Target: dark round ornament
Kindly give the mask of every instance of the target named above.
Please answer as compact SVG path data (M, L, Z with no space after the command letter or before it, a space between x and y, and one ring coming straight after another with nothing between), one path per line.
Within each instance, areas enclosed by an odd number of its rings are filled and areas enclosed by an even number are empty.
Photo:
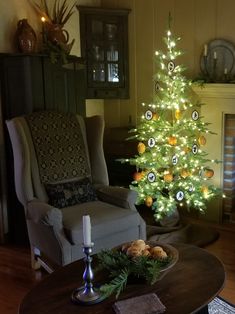
M199 118L199 114L197 110L195 110L193 111L191 116L194 121L198 120Z
M172 72L174 71L175 67L175 65L173 61L170 61L167 66L169 71Z
M159 81L156 81L155 84L155 90L157 93L160 89L160 85Z
M184 192L182 191L178 191L176 194L176 198L178 201L182 201L184 198Z
M188 188L189 192L194 192L195 191L195 187L192 185L190 185L189 190Z
M178 158L175 154L172 158L172 164L175 165L178 163Z
M145 119L147 120L151 120L153 116L153 114L151 110L147 110L145 113Z
M192 152L193 154L197 154L198 152L198 148L197 144L194 144L192 147Z
M155 146L156 142L154 138L149 138L148 142L148 146L151 148L153 148Z
M152 183L156 180L156 176L153 172L149 172L147 176L149 182Z

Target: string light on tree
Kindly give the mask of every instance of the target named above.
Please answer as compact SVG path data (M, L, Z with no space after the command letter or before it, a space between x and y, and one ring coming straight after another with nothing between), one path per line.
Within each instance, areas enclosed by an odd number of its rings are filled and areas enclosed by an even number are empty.
M205 151L203 150L207 142L206 135L211 132L207 129L208 123L205 123L200 115L200 103L191 98L191 82L183 76L184 67L178 63L178 58L182 52L176 47L180 38L174 38L169 28L163 41L166 43L166 52L156 51L155 56L158 67L156 75L154 75L155 87L155 94L152 104L147 104L143 103L143 114L136 129L131 130L135 134L129 138L134 139L138 142L137 153L133 158L121 160L124 162L128 161L131 165L135 165L137 170L133 177L134 179L130 187L137 192L137 204L144 204L148 207L151 207L154 212L154 216L157 221L168 215L172 214L178 206L183 206L197 209L201 212L205 210L207 206L207 201L221 192L209 182L214 175L213 164L220 162L216 160L209 160ZM212 162L212 166L207 164Z

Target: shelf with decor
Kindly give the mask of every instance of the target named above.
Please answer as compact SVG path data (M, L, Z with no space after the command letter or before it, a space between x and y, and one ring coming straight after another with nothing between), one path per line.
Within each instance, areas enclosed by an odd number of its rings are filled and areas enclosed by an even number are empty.
M235 45L231 42L224 39L214 39L204 45L200 60L201 76L201 80L206 83L235 83Z

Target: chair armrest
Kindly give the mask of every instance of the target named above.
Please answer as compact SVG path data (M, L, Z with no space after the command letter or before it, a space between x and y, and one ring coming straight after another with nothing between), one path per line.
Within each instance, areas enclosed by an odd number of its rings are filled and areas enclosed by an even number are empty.
M137 197L137 193L136 192L126 188L121 187L107 186L103 186L97 186L96 188L96 192L99 199L105 202L124 208L134 210L136 210L135 206L135 202Z
M35 222L35 223L39 223L41 222L46 225L55 227L59 229L63 228L62 218L62 214L61 210L50 205L37 199L36 199L29 201L27 204L27 212L26 210L27 219L29 219Z
M44 254L59 265L64 265L70 263L72 254L71 251L71 244L67 238L63 228L63 216L61 210L50 205L37 199L33 199L27 203L26 217L28 220L28 230L31 234L31 245L39 248Z

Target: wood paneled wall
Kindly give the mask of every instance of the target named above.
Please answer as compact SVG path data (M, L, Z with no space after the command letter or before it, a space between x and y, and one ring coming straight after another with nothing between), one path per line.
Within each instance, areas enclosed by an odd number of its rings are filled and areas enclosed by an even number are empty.
M234 17L235 7L235 0L101 0L101 6L108 7L130 8L131 12L129 16L129 53L130 75L130 99L124 100L105 100L104 105L104 113L107 127L116 127L127 126L131 124L135 124L140 113L142 102L151 102L154 89L152 78L155 71L154 62L154 51L158 49L163 49L164 45L162 40L168 25L168 15L170 11L173 18L172 27L173 32L178 37L182 37L178 47L185 52L180 61L188 68L185 74L188 78L196 78L200 72L200 57L205 43L216 38L222 38L230 41L235 44L235 21Z

